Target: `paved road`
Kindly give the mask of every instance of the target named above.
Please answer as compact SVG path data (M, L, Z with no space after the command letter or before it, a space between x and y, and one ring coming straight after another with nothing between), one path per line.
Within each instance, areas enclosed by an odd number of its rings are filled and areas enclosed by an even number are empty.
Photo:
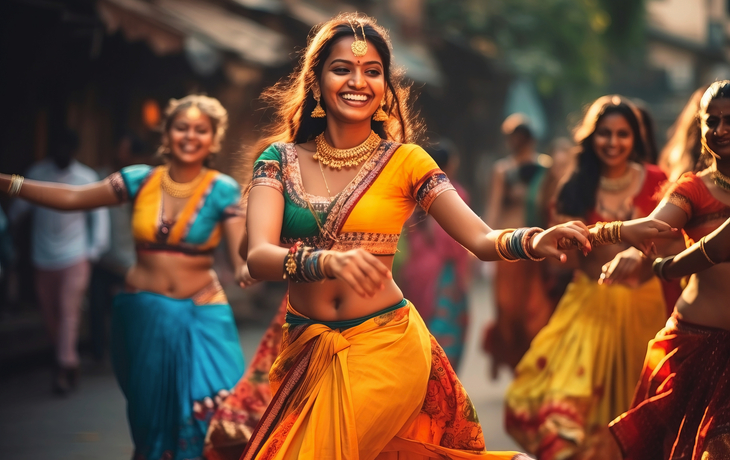
M50 374L45 369L26 372L0 382L0 458L11 460L130 460L132 449L125 417L125 403L108 366L100 369L86 369L83 375L79 392L65 399L52 397L49 390ZM517 447L505 434L502 425L502 398L510 377L504 372L497 382L487 382L487 358L479 349L479 336L483 325L492 315L491 291L487 283L480 283L471 291L471 318L466 354L458 373L477 408L489 450L513 450ZM241 343L248 363L264 330L261 326L245 327L240 328Z

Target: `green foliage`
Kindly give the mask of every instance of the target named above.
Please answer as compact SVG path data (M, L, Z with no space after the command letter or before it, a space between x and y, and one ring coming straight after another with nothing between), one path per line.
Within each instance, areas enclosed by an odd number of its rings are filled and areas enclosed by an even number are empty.
M601 91L606 86L606 66L609 61L623 58L638 49L643 39L644 15L644 0L426 0L431 26L445 35L457 36L468 41L473 48L490 58L497 58L508 64L517 74L531 78L544 96L549 97L559 93L570 93L578 97L592 95Z

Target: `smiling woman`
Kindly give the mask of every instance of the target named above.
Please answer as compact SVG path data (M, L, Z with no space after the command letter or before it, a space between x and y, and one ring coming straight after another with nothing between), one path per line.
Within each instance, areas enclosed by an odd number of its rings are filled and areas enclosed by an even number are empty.
M132 230L137 252L137 262L126 275L127 290L114 299L112 327L112 361L119 384L127 399L129 424L135 447L134 458L169 459L200 458L208 423L193 416L193 402L215 395L219 390L231 388L243 373L243 360L230 306L212 268L212 251L220 244L222 233L227 238L231 261L237 272L243 264L237 249L243 234L243 216L239 207L240 187L232 178L204 166L211 154L218 151L227 126L227 112L217 99L192 94L179 100L170 100L163 126L163 143L160 150L167 164L155 168L145 165L129 166L100 182L81 187L29 181L0 174L0 188L29 201L60 210L85 209L115 205L129 200L133 203Z
M391 63L391 49L386 30L365 15L343 14L314 28L295 73L263 94L277 112L265 138L248 153L254 161L248 201L248 265L251 276L263 280L288 279L289 290L281 353L268 373L274 398L250 439L241 459L391 459L399 458L506 459L522 456L513 452L488 453L476 412L441 348L428 331L415 306L405 298L391 277L391 268L402 226L418 204L454 239L482 260L566 258L557 241L574 241L589 251L588 229L578 221L547 229L492 230L464 203L433 159L416 142L421 126L410 113L409 92Z

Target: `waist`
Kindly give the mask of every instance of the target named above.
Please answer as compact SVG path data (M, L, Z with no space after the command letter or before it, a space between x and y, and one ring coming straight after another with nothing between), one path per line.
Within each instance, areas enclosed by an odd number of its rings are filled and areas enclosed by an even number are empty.
M172 253L172 254L212 256L215 248L199 249L194 246L184 245L169 245L161 243L145 242L136 242L135 247L138 252L149 252Z
M212 279L208 284L194 292L192 295L183 297L176 297L153 291L138 288L126 282L124 290L124 294L142 294L165 297L172 300L188 300L193 302L196 306L209 305L228 304L228 300L222 287L217 279Z
M333 329L338 329L342 330L357 326L368 320L396 310L408 306L408 302L405 298L396 304L362 317L338 321L320 321L305 316L295 310L291 305L287 298L287 304L286 323L293 326L317 324L321 324Z

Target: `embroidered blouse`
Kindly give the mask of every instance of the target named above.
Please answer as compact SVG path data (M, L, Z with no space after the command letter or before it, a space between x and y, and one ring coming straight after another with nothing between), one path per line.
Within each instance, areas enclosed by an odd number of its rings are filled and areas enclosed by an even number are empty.
M255 163L251 186L269 186L281 192L285 199L285 204L281 237L281 244L290 245L299 240L314 248L344 251L360 247L375 255L392 255L396 253L398 241L403 225L418 204L427 212L436 197L445 191L454 189L446 176L427 153L417 145L382 141L376 152L365 162L356 176L345 189L331 199L309 194L303 188L297 151L293 143L274 143L264 151Z
M164 220L163 214L161 178L164 172L163 168L144 165L135 165L124 168L108 177L121 203L129 201L133 202L132 220L132 233L138 250L154 250L183 253L193 255L210 254L220 242L222 230L220 225L225 219L242 214L239 204L241 196L239 184L232 178L217 171L208 170L201 182L176 218L171 222Z
M718 228L730 215L730 207L714 198L701 178L691 172L682 175L678 181L668 190L664 199L669 203L679 207L686 213L688 220L683 229L687 246L691 246L694 242Z

